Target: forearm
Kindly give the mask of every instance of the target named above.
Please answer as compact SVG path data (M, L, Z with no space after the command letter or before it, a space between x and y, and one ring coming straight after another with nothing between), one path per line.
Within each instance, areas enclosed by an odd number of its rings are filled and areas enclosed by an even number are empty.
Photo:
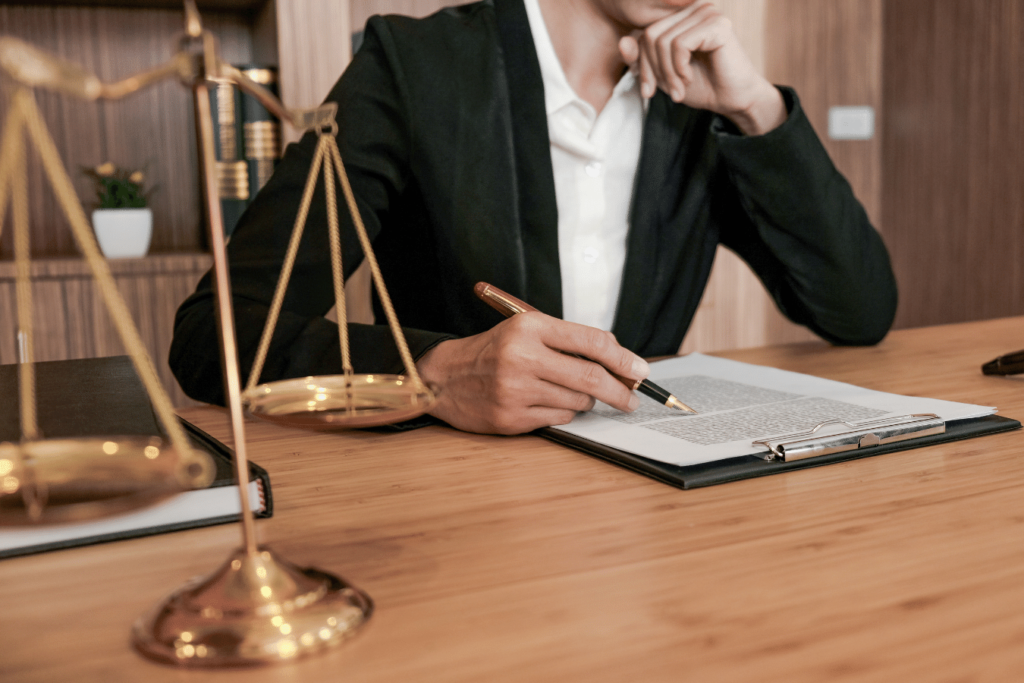
M844 177L835 168L793 96L788 120L775 131L756 139L720 134L720 147L730 183L744 215L723 231L723 241L747 260L757 272L784 313L834 343L876 343L887 331L895 314L896 288L887 250Z
M176 319L175 333L170 352L170 365L185 393L196 400L224 405L219 341L212 292L202 287L183 304ZM260 379L261 382L305 376L339 374L342 370L339 335L336 324L321 317L307 318L288 311L282 311ZM359 373L406 374L406 369L388 325L350 324L348 340L353 367ZM237 345L242 382L247 382L267 314L267 305L234 297ZM448 335L407 328L402 331L413 358L418 358L439 342L452 337Z

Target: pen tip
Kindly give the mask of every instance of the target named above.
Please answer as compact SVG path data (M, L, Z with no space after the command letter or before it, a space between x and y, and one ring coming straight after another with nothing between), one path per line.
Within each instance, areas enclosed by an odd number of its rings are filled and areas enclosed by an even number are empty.
M697 411L696 411L680 401L674 396L670 396L666 404L669 407L675 408L689 414L697 414Z

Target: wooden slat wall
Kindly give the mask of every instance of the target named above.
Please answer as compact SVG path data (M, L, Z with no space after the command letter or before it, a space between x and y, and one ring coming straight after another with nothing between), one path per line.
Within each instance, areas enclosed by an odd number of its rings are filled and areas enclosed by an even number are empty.
M1024 41L1024 4L1016 0L899 0L885 3L885 100L883 218L902 292L897 326L908 327L1024 314Z
M190 91L175 81L168 81L117 102L89 103L41 91L36 93L43 114L88 213L96 191L79 169L109 160L121 166L146 169L148 175L154 219L153 252L198 251L203 244L191 96ZM173 52L172 38L182 30L182 13L174 10L97 7L27 6L0 5L0 34L16 36L94 72L104 80L115 80L166 61ZM58 256L77 254L77 249L38 164L33 158L29 167L33 255ZM233 62L247 62L252 60L252 41L246 14L206 12L203 20L220 38L223 57ZM0 259L10 258L12 251L9 230L0 239ZM8 81L0 92L0 110L6 111L10 90Z
M121 166L146 169L150 186L156 188L149 203L155 215L151 252L179 252L179 254L110 262L115 278L165 385L177 405L189 405L166 365L175 310L210 264L209 257L196 253L203 244L191 95L180 83L168 81L117 102L88 103L41 91L36 93L40 108L87 212L91 210L94 188L79 169L109 160ZM63 216L34 156L28 167L32 237L36 358L42 360L104 356L124 353L84 262L74 256L79 253ZM86 7L0 5L0 34L17 36L95 73L104 80L116 80L165 61L176 48L171 39L183 29L180 10ZM0 236L0 362L15 362L15 315L10 226ZM233 62L252 61L252 43L248 15L205 11L204 24L219 36L223 58ZM0 107L5 111L11 90L8 82L0 93Z
M322 0L276 0L276 27L282 99L288 107L299 108L313 107L321 103L351 58L350 21L347 2L326 2ZM293 131L287 134L295 139Z
M32 270L34 309L33 320L36 361L111 356L125 353L87 266L81 259L69 258L34 262ZM211 258L204 254L182 254L110 261L112 272L142 337L175 404L181 406L195 404L184 396L169 370L167 359L173 328L174 314L178 306L193 290L198 280L211 264ZM0 263L0 363L16 363L16 310L14 306L14 265L8 261Z

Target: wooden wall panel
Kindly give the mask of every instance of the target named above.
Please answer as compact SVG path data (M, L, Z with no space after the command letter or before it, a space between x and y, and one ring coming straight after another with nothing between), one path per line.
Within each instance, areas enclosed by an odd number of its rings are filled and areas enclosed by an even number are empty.
M168 81L117 102L89 103L38 90L39 106L88 213L96 196L92 183L79 170L109 160L121 166L146 169L149 187L157 187L150 200L154 213L153 252L196 251L203 245L191 96L189 91L176 81ZM172 38L182 30L182 13L176 10L93 7L27 6L0 5L0 34L16 36L88 69L104 80L115 80L166 61L174 50ZM29 167L33 255L56 256L77 254L77 249L38 164L33 158ZM232 62L252 61L252 41L246 15L206 11L204 23L220 37L223 57ZM10 234L0 237L0 259L12 257ZM9 89L0 90L0 111L6 111Z
M126 353L86 264L80 259L52 259L32 263L34 307L33 313L35 360L40 361L120 355ZM115 281L132 315L141 337L149 350L162 380L175 405L182 406L195 404L184 396L168 367L167 362L175 312L178 306L193 290L198 280L211 264L211 258L204 254L176 254L137 259L116 260L110 262ZM0 261L0 363L16 363L16 311L14 305L14 264Z
M320 104L351 59L350 22L347 2L324 2L320 0L276 0L276 28L282 101L290 108L309 108ZM285 130L286 139L296 140L295 131Z
M882 103L882 0L767 0L768 8L766 22L767 44L766 73L773 82L795 87L807 114L836 165L845 175L877 227L881 216L881 136L877 134L872 141L835 141L827 138L827 114L830 106L867 105L875 107L877 124Z
M1017 0L900 0L886 2L884 163L886 178L883 200L884 222L902 292L897 326L908 327L1024 314L1024 42L1024 4Z
M463 3L448 0L350 0L351 25L353 31L361 31L370 17L377 14L395 14L418 17L424 17L434 13L444 7Z

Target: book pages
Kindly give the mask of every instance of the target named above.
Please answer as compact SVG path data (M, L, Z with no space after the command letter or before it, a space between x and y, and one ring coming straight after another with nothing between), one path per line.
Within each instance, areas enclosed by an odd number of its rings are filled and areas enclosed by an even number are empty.
M624 413L600 402L592 411L579 414L570 424L553 428L646 458L682 466L768 452L763 446L753 446L752 441L807 430L831 419L854 423L889 417L932 412L948 422L994 414L995 408L880 392L817 377L693 353L683 357L652 363L650 379L697 411L698 415L684 415L641 395L641 405L634 413Z

